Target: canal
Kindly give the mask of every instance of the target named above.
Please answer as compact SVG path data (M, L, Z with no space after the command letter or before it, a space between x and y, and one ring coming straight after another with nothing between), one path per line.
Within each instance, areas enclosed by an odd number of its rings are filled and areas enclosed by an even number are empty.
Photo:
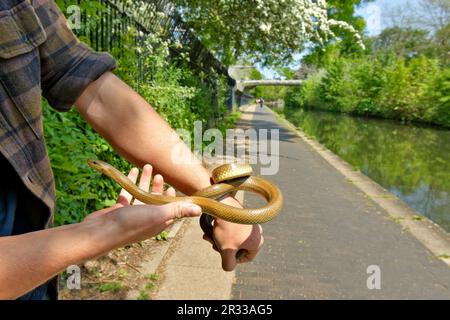
M442 130L414 125L405 125L394 121L350 116L338 113L299 110L288 114L287 118L308 135L313 137L349 163L356 169L360 171L400 198L409 205L420 213L426 216L450 232L450 130Z

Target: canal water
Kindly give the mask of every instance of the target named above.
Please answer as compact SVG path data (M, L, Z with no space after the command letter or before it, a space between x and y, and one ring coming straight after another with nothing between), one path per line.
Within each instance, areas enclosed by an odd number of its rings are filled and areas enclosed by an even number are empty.
M400 198L409 205L450 232L450 130L441 130L434 128L406 125L393 121L359 117L354 117L338 113L311 111L302 110L288 115L288 119L307 134L313 137L349 163L356 169L360 171Z

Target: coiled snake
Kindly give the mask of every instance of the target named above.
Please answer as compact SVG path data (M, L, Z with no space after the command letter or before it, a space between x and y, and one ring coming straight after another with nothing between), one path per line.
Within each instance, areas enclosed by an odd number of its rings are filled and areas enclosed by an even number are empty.
M174 197L170 196L153 194L140 189L131 180L110 164L99 160L88 160L89 166L112 179L125 189L135 198L146 204L161 205L177 201L184 201L193 203L200 206L205 214L202 215L200 223L203 230L212 240L212 219L208 215L231 222L241 224L257 224L266 222L272 220L281 210L283 203L283 197L278 187L263 178L251 175L253 170L250 165L227 164L217 167L212 173L213 185L197 192L191 196L186 196ZM265 198L267 204L259 208L247 209L249 208L238 208L227 205L220 202L217 200L238 191L236 190L243 190L256 193Z

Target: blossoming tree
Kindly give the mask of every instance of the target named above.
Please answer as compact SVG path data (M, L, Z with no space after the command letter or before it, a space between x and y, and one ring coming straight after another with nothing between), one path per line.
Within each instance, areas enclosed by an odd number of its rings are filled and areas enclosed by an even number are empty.
M244 55L263 62L285 61L291 59L294 54L300 51L307 42L323 43L336 36L334 31L338 28L346 30L353 34L356 42L363 46L360 35L349 23L331 18L330 8L325 0L217 0L213 1L195 0L176 0L178 9L184 19L200 38L204 44L226 63L230 64Z

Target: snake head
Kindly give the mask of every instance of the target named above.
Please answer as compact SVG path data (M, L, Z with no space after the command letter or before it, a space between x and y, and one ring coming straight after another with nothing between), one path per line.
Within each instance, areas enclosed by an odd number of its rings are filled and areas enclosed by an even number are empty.
M105 173L105 169L110 165L104 162L99 160L90 159L87 161L89 166L97 171L101 173Z

